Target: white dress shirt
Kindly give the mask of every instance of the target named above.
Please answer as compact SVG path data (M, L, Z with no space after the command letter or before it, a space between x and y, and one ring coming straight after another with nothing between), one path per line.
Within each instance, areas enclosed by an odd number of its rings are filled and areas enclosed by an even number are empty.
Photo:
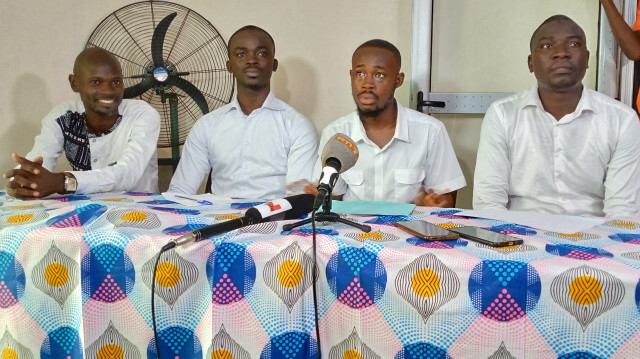
M413 201L421 188L449 192L464 187L466 183L444 125L439 120L427 115L404 107L397 102L397 119L394 137L381 149L368 138L359 116L354 112L335 121L324 129L320 143L325 144L336 132L345 134L355 141L359 151L359 157L354 167L340 174L332 195L344 195L343 200L360 200L402 202L407 203ZM319 157L314 170L314 179L319 179L322 169Z
M180 161L169 188L169 192L195 194L205 176L212 170L211 193L224 196L261 199L272 199L284 197L286 184L302 179L309 179L312 173L318 144L317 133L312 123L305 117L270 93L261 107L246 116L242 111L236 98L233 102L217 109L199 119L192 128L185 143Z
M473 209L504 208L558 214L604 216L637 216L640 203L640 125L637 115L632 109L609 97L585 88L575 111L558 120L544 110L536 86L524 91L493 103L488 110L483 121L475 172Z
M91 171L67 171L74 175L77 180L77 194L118 191L158 192L157 160L156 147L160 129L160 118L158 112L144 101L123 99L118 108L121 119L109 133L98 137L89 137ZM41 132L35 139L34 147L26 156L30 161L39 156L44 158L43 167L51 171L55 168L58 157L64 150L64 138L62 130L56 120L68 112L83 114L85 110L81 98L63 103L56 107L43 119Z

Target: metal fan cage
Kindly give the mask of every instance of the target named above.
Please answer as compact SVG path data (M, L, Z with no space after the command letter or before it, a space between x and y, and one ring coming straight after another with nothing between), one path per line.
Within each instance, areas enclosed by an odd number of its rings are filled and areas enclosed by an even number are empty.
M174 67L179 72L189 74L182 77L197 87L203 94L211 111L230 102L233 96L234 78L226 69L227 53L227 44L214 26L202 16L190 9L178 4L162 1L142 1L120 8L105 18L95 29L86 43L86 47L101 47L113 53L120 61L123 72L125 89L140 82L140 77L153 62L151 52L152 37L158 22L175 11L177 15L166 32L163 56L167 64ZM160 113L162 120L161 132L158 141L158 147L171 147L171 131L169 101L163 101L161 92L176 93L178 101L179 141L182 145L192 125L203 113L192 98L175 86L157 86L142 94L139 98L149 103Z

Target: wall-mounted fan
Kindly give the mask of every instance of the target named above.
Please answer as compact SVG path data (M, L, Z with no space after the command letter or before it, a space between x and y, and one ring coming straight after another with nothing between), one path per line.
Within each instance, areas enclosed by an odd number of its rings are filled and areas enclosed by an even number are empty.
M199 14L181 5L163 1L142 1L120 8L105 18L90 35L85 47L101 47L113 53L120 61L123 71L126 98L140 98L152 105L161 114L162 124L157 147L172 147L172 158L161 163L175 165L179 158L179 146L183 143L194 122L204 114L230 102L233 96L234 80L232 75L226 71L227 44L213 25Z

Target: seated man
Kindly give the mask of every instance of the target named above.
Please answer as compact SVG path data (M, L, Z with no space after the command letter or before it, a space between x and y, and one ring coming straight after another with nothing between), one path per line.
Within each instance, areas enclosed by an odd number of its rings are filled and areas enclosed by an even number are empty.
M234 33L229 39L227 69L235 76L237 87L237 96L234 101L200 118L191 129L184 146L182 156L169 188L169 192L189 194L195 194L205 176L211 172L211 193L224 196L260 199L272 199L285 196L285 184L310 177L315 160L317 145L317 133L312 123L290 106L275 97L270 89L271 74L277 69L278 63L274 57L275 45L271 36L264 30L255 26L245 26Z
M121 66L112 54L102 48L88 48L81 52L75 60L73 74L68 76L71 88L81 95L79 99L65 102L55 108L43 119L41 133L35 139L34 147L24 158L14 153L12 158L20 166L5 173L4 177L9 179L6 186L7 194L19 198L28 199L39 198L54 194L76 193L83 194L114 191L128 191L157 192L157 165L156 146L160 128L160 120L158 112L142 100L122 100L124 90ZM58 158L63 151L73 170L66 172L53 172Z
M604 216L637 216L640 203L640 126L637 115L631 108L617 101L583 86L582 81L588 66L589 55L584 32L574 21L564 15L556 15L544 21L533 34L530 43L531 53L528 57L529 70L535 74L537 86L493 103L488 110L483 121L475 171L474 209L508 209L558 214Z
M394 98L395 89L401 86L404 80L404 74L400 72L401 56L397 48L387 41L376 39L365 42L356 49L352 57L351 81L352 93L357 107L356 111L333 122L322 132L321 145L337 133L347 134L359 148L359 158L354 166L340 175L333 191L333 195L344 200L368 200L402 202L411 202L423 206L454 207L456 190L465 186L466 184L444 125L436 119L425 114L403 107ZM318 161L313 178L320 178L321 165ZM315 193L315 189L308 186L306 192Z

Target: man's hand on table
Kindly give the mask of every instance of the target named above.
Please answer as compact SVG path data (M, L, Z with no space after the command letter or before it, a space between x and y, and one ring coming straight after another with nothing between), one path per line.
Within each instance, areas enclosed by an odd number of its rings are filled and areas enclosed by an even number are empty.
M451 208L455 206L456 196L457 192L455 191L444 193L439 192L431 190L425 191L422 187L419 192L416 196L413 202L416 206L434 207Z
M7 194L13 197L21 199L38 199L56 193L63 194L65 177L64 173L54 173L49 171L42 166L43 158L40 156L31 161L12 152L12 159L20 166L6 172L3 175L6 180L6 190Z

